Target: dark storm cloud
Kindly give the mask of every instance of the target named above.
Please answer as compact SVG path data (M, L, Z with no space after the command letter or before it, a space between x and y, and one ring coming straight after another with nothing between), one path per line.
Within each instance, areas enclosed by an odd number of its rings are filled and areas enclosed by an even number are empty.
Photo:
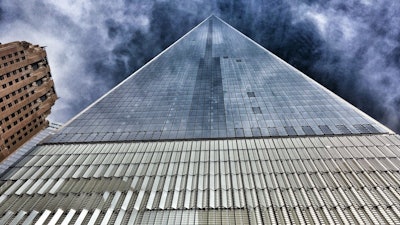
M399 2L386 0L379 1L371 0L348 1L340 0L322 1L300 0L294 1L262 0L236 1L223 0L207 1L203 0L191 1L130 1L118 0L108 4L95 1L65 1L59 3L43 0L38 0L27 3L21 0L13 1L8 0L0 2L0 27L8 32L0 33L0 41L26 40L42 45L46 45L59 99L51 115L52 119L64 122L143 65L212 13L217 15L248 36L355 105L393 129L400 132L400 77L400 35Z
M400 67L395 55L400 45L400 15L400 4L396 1L343 1L334 0L327 2L314 2L310 4L302 4L300 8L295 8L293 15L300 21L309 21L317 26L318 31L314 36L319 35L322 41L322 45L315 49L319 52L318 57L307 66L302 68L306 73L361 109L398 132L400 131L400 110L399 106L400 92Z

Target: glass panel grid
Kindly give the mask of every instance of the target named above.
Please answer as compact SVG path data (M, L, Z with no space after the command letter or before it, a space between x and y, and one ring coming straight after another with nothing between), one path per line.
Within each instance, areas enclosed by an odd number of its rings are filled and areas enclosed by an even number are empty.
M383 127L357 111L351 106L328 92L293 68L249 40L217 18L211 17L147 65L142 68L123 83L67 125L60 133L56 134L50 142L57 143L69 142L147 140L190 139L248 137L323 135L343 134L378 133L388 132Z

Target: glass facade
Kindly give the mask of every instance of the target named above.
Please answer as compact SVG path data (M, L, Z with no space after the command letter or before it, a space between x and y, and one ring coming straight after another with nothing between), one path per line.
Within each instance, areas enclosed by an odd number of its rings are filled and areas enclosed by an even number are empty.
M120 85L82 113L63 129L51 142L121 141L134 140L150 140L218 138L287 136L378 133L388 133L388 130L348 104L266 50L262 48L220 20L214 17L202 23L183 38L127 79Z
M400 224L400 137L333 94L250 40L216 17L210 17L75 118L60 131L34 149L0 175L0 224L241 224Z

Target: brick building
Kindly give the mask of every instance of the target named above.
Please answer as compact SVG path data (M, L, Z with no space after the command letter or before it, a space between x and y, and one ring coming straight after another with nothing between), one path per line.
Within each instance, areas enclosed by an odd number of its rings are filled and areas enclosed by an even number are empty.
M46 116L49 115L51 108L57 98L54 88L54 84L51 76L50 69L47 62L46 52L44 48L37 45L33 45L27 42L13 42L5 44L0 44L0 129L0 162L11 153L37 133L49 125Z

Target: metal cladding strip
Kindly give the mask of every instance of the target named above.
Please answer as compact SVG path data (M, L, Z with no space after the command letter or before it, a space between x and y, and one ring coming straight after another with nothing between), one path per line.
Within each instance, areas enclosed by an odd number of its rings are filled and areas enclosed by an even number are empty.
M137 210L133 210L131 213L131 215L127 224L138 224L136 223L135 223L137 218L138 212Z
M24 216L28 213L24 211L20 211L9 224L10 225L15 225L20 224L20 222L24 217Z
M74 224L74 225L78 225L82 224L85 218L89 211L87 209L83 209L76 220Z
M57 209L56 213L54 215L50 221L47 223L50 225L55 225L58 221L64 212L62 209Z
M122 224L123 218L125 217L126 211L124 210L120 210L115 221L115 224Z
M78 213L74 213L73 218L80 218L81 211L88 210L84 220L90 220L97 205L107 216L102 218L99 214L95 222L106 221L127 221L132 215L132 206L138 210L134 219L139 223L143 220L143 206L150 210L157 209L162 211L200 208L211 212L215 208L227 208L256 207L248 215L256 221L270 221L275 217L283 223L288 218L298 221L320 221L344 223L346 221L358 220L367 223L371 221L382 223L396 223L399 219L399 210L400 198L396 178L400 176L398 166L389 170L386 165L397 165L380 160L393 158L393 153L399 152L398 145L388 153L375 149L380 152L361 151L349 158L344 149L351 150L355 142L345 143L345 139L341 138L342 146L318 149L319 154L304 144L306 139L301 139L304 143L295 148L294 139L283 139L267 149L261 145L251 146L261 140L266 143L271 139L246 140L246 147L240 140L235 142L229 148L230 157L221 157L223 150L212 146L219 141L203 142L205 146L193 151L192 147L182 148L172 148L170 154L161 151L145 153L151 148L145 148L138 153L138 149L130 148L125 149L139 154L142 173L133 173L128 177L116 176L117 167L124 166L119 159L129 152L111 152L113 159L104 163L113 163L118 158L119 165L115 164L114 174L109 172L109 177L63 178L58 167L49 174L44 172L43 176L50 178L46 183L48 192L38 195L32 187L24 187L29 180L10 180L0 186L2 203L0 209L4 212L14 212L1 215L1 220L12 221L18 220L20 214L16 210L23 210L29 214L34 210L43 211L47 205L52 205L60 199L65 197L65 201L55 204L62 204L65 211L59 219L67 220L72 211L67 209L77 209ZM64 149L71 154L84 159L73 157L74 161L66 163L64 167L72 166L75 160L83 162L90 157L96 158L98 153L80 155L80 151L88 149L96 149L97 144L90 144L85 147L72 145ZM173 162L155 166L156 162L163 160L163 155ZM39 170L38 166L23 166L20 170ZM86 204L73 203L79 198L73 193L79 193ZM184 175L185 171L195 167L194 174L198 176ZM300 154L286 155L281 153L295 150ZM52 155L58 150L54 145L52 151L48 149L47 154ZM313 208L299 215L297 210L305 210L307 206ZM107 172L110 164L104 164L103 174ZM58 217L56 211L53 217L48 216L45 221ZM375 142L376 147L385 146L385 143ZM40 176L30 182L34 187ZM164 148L170 144L157 143ZM365 138L352 136L358 140L366 140ZM179 146L178 142L169 142L174 146ZM28 203L23 206L18 206L19 202ZM206 162L207 157L212 157L211 162ZM55 190L56 183L63 183ZM216 156L213 151L218 151L220 156ZM223 185L222 178L229 182ZM117 146L109 149L123 149ZM32 151L32 157L38 156ZM247 147L247 153L242 155ZM230 170L223 169L224 165ZM195 166L189 166L193 162ZM34 171L30 174L38 174ZM327 157L322 155L328 153Z
M106 213L102 222L101 221L101 225L105 225L109 223L110 220L114 210L112 209L108 209Z
M37 211L33 210L25 220L22 224L23 225L25 225L32 224L34 219L35 219L35 217L40 213Z
M0 222L1 224L5 224L11 219L14 214L12 211L7 211L1 219L0 217Z
M41 216L39 218L35 224L40 225L44 224L48 217L51 213L51 211L49 210L45 210Z
M62 225L66 225L70 224L70 222L73 218L76 212L76 210L72 209L70 209L68 213L65 217L61 224Z
M96 221L101 212L101 210L99 209L95 209L91 217L90 218L90 219L88 223L88 225L92 225L96 224ZM82 223L83 225L83 221L82 219ZM78 219L79 221L79 218Z

